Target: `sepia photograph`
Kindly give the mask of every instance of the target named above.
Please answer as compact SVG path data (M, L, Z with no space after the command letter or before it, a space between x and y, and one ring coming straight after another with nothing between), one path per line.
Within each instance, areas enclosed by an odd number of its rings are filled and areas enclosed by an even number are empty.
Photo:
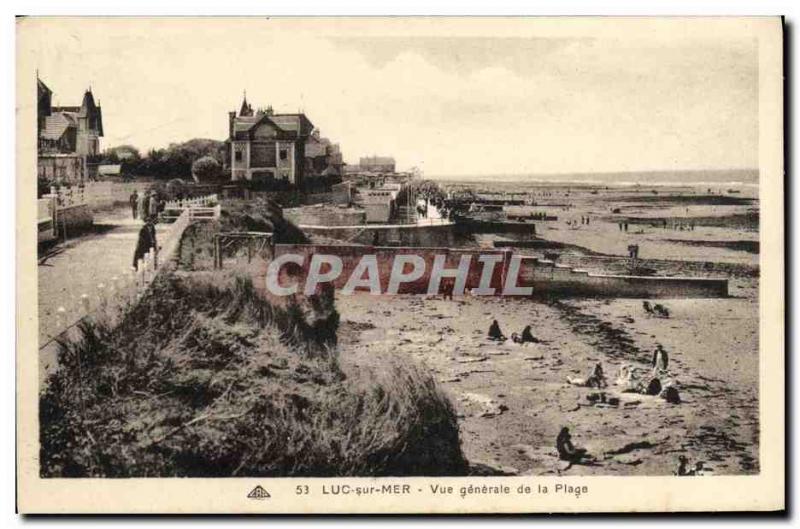
M642 488L642 477L660 485L637 510L716 510L783 509L783 305L782 22L780 18L483 19L479 18L158 18L18 17L17 22L18 383L20 474L23 503L68 510L69 487L153 487L164 478L209 478L193 499L158 504L153 511L328 512L313 500L339 502L346 512L455 512L497 512L627 510L601 498ZM725 503L711 493L722 476L762 491L763 502ZM198 505L226 483L236 483L233 503ZM79 512L105 511L83 500L74 504Z

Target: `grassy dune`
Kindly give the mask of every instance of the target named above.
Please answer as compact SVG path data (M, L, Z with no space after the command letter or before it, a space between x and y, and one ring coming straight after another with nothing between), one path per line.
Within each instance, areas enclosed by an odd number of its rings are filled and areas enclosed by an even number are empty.
M61 345L62 367L50 377L40 400L42 477L252 476L427 475L462 474L466 472L454 409L429 374L399 356L388 356L378 369L341 368L335 347L306 329L300 313L273 307L258 296L249 280L232 273L174 273L160 277L143 299L113 328L102 323L84 324L80 339Z

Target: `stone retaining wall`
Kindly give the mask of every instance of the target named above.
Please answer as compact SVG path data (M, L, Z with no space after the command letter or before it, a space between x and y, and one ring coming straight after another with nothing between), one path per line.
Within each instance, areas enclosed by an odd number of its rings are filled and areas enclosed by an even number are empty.
M519 287L533 286L533 296L640 298L644 299L661 298L715 298L728 296L728 279L685 277L657 277L595 274L561 265L538 258L523 256L517 283ZM446 268L457 268L461 255L472 255L472 261L466 286L467 290L478 287L482 265L477 265L478 254L502 254L503 260L496 269L501 274L493 278L492 285L500 290L505 281L512 255L510 251L496 250L472 250L437 247L385 247L346 245L287 245L277 244L275 248L274 256L290 253L304 256L304 265L289 274L298 278L307 273L311 257L316 254L338 255L343 260L343 273L335 284L341 288L363 255L377 255L381 279L384 289L389 276L394 257L400 254L412 254L422 256L426 264L425 273L416 281L403 285L401 292L412 294L427 294L433 256L446 255ZM258 277L257 282L263 283L264 277Z

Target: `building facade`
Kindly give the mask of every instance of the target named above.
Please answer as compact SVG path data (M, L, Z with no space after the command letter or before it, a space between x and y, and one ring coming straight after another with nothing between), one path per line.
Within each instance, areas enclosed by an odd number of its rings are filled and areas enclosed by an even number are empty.
M315 127L304 114L277 114L269 107L255 111L245 98L237 115L235 111L229 112L229 136L226 142L225 168L230 170L232 180L279 180L295 185L300 185L306 170L305 151L306 142Z
M306 172L307 175L321 176L342 176L344 164L342 155L338 144L331 142L328 138L322 137L320 132L317 128L306 140L305 150Z
M74 154L80 156L93 156L99 154L100 150L99 140L103 135L102 111L100 106L96 104L90 88L85 92L80 106L52 106L52 92L43 81L37 79L37 103L38 146L40 154Z
M63 153L46 153L38 155L37 162L38 178L57 185L66 184L78 184L87 181L87 165L85 161L85 157L77 154Z
M359 169L364 172L381 173L395 173L395 159L391 157L377 156L370 156L368 157L361 157L359 163Z

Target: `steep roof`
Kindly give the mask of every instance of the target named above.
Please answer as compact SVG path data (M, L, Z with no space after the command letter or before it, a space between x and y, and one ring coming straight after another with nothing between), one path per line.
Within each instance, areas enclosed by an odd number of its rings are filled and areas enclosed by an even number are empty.
M39 94L43 94L47 93L52 94L52 90L50 90L47 86L41 79L37 78L37 93Z
M78 116L82 118L88 118L90 128L97 130L98 136L103 136L102 112L100 107L95 103L91 89L85 91Z
M280 136L286 139L296 139L310 134L313 129L313 124L306 118L304 114L283 114L271 115L264 113L260 113L253 116L238 116L234 118L233 125L233 134L235 139L249 139L257 126L263 123L270 123L281 133Z
M67 112L55 112L45 118L45 125L41 134L42 138L49 140L59 140L67 131L70 127L75 128L77 125L75 114Z
M52 91L37 77L37 116L40 120L45 117L50 115L52 111L51 106Z
M300 113L295 114L274 114L270 116L270 119L284 130L295 132L299 135L304 136L310 135L313 130L313 125L304 114Z
M79 114L81 110L81 106L55 106L51 108L53 113L60 112L67 112L76 114Z
M253 110L251 105L247 102L246 95L243 99L242 104L240 108L239 115L241 117L249 117L253 116Z

